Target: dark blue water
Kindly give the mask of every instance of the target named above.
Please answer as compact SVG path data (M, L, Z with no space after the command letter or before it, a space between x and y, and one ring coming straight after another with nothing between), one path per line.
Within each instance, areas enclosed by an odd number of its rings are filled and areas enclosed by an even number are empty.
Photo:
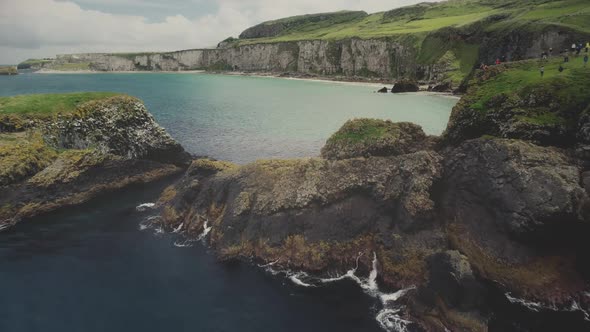
M178 331L295 331L380 331L374 317L374 300L361 292L357 285L349 281L314 289L296 287L286 279L268 273L259 268L243 263L221 263L201 245L188 248L176 248L173 235L154 235L153 230L139 231L139 224L145 216L135 211L135 206L142 202L153 200L166 183L141 186L99 199L87 205L21 223L6 233L0 233L0 332L14 332L119 331L123 332Z
M104 197L82 206L22 222L8 232L0 233L0 332L131 331L257 331L380 331L374 315L378 309L376 300L364 294L356 284L345 280L322 288L301 288L278 276L273 276L256 267L242 263L221 263L201 245L188 248L176 248L173 235L154 235L152 230L139 231L139 223L147 216L135 211L137 204L154 200L169 181L137 187ZM429 134L437 134L444 130L454 99L421 95L377 95L372 87L276 79L180 74L111 74L45 75L26 74L15 77L0 77L0 95L81 91L111 91L127 93L141 98L158 121L192 153L243 163L262 158L285 158L317 155L325 140L348 119L356 117L373 117L420 123Z

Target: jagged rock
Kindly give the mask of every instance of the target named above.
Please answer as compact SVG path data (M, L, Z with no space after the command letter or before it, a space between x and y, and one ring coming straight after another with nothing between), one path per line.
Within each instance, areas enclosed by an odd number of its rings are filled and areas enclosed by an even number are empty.
M59 117L53 121L44 124L43 128L45 139L51 146L60 149L85 149L92 148L102 153L110 153L130 159L148 159L156 161L173 163L179 165L188 165L190 157L184 150L162 127L157 124L142 102L135 98L124 96L118 96L103 100L93 101L82 105L76 113Z
M414 92L420 91L419 90L419 86L417 82L412 80L403 79L395 83L391 91L393 93Z
M223 165L206 160L194 162L207 167L197 167L174 186L176 198L165 206L174 211L173 218L165 218L168 227L173 227L182 222L190 230L200 230L206 219L211 226L211 245L224 257L255 255L258 259L269 260L286 259L281 263L286 266L320 272L330 266L343 271L353 265L359 250L366 252L364 263L370 264L371 253L366 251L368 247L396 245L389 235L380 235L385 228L403 235L405 231L417 233L415 246L421 245L413 255L430 245L437 246L444 242L440 232L426 233L424 223L434 218L434 206L429 194L430 189L440 174L440 156L432 151L422 151L394 157L378 157L332 161L321 159L309 159L286 161L274 160L258 162L240 167ZM408 256L402 255L406 248L395 253L399 263ZM383 262L392 260L387 254L379 257ZM413 241L409 238L397 242L409 245ZM407 277L422 280L423 275L412 275ZM293 242L298 243L296 248L289 249ZM389 279L400 283L401 277ZM199 186L192 185L197 178Z
M567 156L557 149L540 147L523 141L497 139L481 139L464 142L461 146L447 155L445 170L447 175L447 181L453 190L449 190L452 195L464 195L465 200L485 206L494 211L494 223L515 236L529 236L536 233L547 231L556 226L565 227L570 223L585 222L580 209L584 201L588 199L580 185L580 170ZM477 199L480 194L485 195L485 199Z
M387 87L384 87L376 92L380 93L387 93L388 91Z
M498 139L478 139L469 141L445 153L445 169L438 203L442 208L442 214L449 224L448 235L453 246L469 257L472 264L482 277L500 283L506 292L516 292L547 303L567 303L571 297L577 297L585 287L580 274L577 270L574 252L585 251L577 246L586 242L577 240L588 227L589 198L581 183L580 169L559 149L536 146L525 141ZM561 249L549 255L543 251L548 247Z
M364 119L348 120L338 131L329 138L326 144L322 149L321 156L327 159L343 159L359 157L380 156L388 156L404 154L430 148L432 143L425 134L420 126L410 123L394 123L388 120Z
M432 298L434 304L434 298L438 297L444 301L449 306L461 310L472 310L484 306L486 301L486 294L487 290L475 277L468 259L458 251L454 250L450 250L432 255L428 258L429 280L426 290Z

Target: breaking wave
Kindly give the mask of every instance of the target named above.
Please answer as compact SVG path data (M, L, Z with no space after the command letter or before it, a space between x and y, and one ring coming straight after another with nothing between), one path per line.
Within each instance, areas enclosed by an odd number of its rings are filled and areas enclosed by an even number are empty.
M519 298L513 296L509 292L504 294L509 301L509 302L515 304L525 307L530 310L536 312L544 311L567 312L581 312L584 316L584 320L590 321L590 313L582 308L578 302L573 299L569 307L558 308L555 304L545 304L538 302L530 301L525 299Z
M408 332L412 322L404 319L402 317L404 307L396 302L410 291L415 289L415 286L400 290L394 293L384 293L380 291L377 282L378 271L377 268L377 256L373 252L372 268L368 278L362 278L356 275L358 268L361 255L357 257L355 267L349 270L344 274L339 276L327 278L314 277L305 272L295 272L287 270L276 270L272 268L280 261L278 260L258 267L264 268L268 272L274 275L283 274L294 284L301 287L319 287L324 284L341 281L347 279L352 280L358 284L365 293L380 301L383 307L376 315L376 320L383 329L390 332Z
M136 209L138 212L142 212L146 211L155 207L155 203L144 203L137 206Z

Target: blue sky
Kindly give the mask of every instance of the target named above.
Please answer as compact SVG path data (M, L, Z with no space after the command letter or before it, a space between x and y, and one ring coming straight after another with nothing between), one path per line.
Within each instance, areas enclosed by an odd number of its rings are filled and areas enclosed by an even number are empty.
M245 28L264 21L295 15L342 10L364 10L368 12L377 12L417 3L423 0L149 0L0 0L0 64L15 64L28 58L52 57L57 54L91 52L171 51L183 49L213 47L220 41L230 36L238 36Z

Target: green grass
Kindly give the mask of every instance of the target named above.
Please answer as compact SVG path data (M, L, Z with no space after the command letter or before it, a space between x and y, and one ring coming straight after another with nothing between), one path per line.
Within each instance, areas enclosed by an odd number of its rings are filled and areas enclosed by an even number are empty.
M590 98L590 66L584 69L582 56L570 57L570 62L564 64L562 57L555 57L547 61L529 60L506 64L501 67L508 69L483 82L474 83L474 92L470 94L470 99L474 101L471 107L482 111L486 110L485 104L492 98L502 94L510 95L528 92L529 88L547 89L555 93L564 103L575 104L579 102L583 103ZM542 65L545 69L545 73L542 78L539 71ZM561 74L558 70L561 64L565 69Z
M63 71L75 71L86 70L90 70L90 64L89 62L86 62L82 63L67 63L56 65L51 66L50 69L54 70Z
M349 143L353 143L381 138L388 134L393 124L381 120L371 119L357 119L355 120L347 121L340 130L331 136L329 140L333 142L343 141Z
M90 101L104 99L121 94L106 92L83 92L81 93L51 94L38 94L22 95L7 97L0 97L0 116L5 115L27 115L42 116L60 113L64 114L74 112L78 106Z
M22 62L18 64L18 68L21 69L28 69L34 66L42 65L46 63L50 63L54 61L55 60L43 59L26 59L28 60Z

